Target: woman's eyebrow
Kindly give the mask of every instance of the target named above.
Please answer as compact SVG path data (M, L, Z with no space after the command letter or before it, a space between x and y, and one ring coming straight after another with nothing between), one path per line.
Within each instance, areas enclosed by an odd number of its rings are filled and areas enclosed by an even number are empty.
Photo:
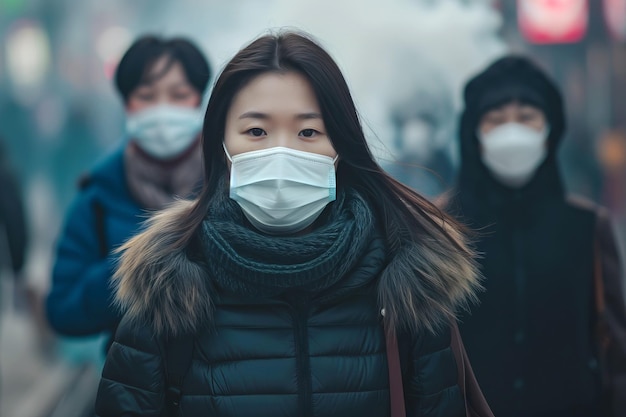
M239 119L262 119L264 120L272 118L268 114L255 111L249 111L251 112L246 112L239 116ZM315 112L309 112L305 113L298 114L293 118L300 120L318 119L322 119L322 114Z
M254 119L261 119L265 120L270 118L271 117L267 114L263 113L254 111L250 111L250 112L243 113L243 114L239 116L239 119L249 119L247 118Z
M182 87L186 87L190 85L188 83L184 81L180 81L180 82L175 83L168 86L171 89L179 88Z
M301 120L318 119L322 119L322 115L320 113L314 112L310 112L306 113L302 113L295 116L296 119Z

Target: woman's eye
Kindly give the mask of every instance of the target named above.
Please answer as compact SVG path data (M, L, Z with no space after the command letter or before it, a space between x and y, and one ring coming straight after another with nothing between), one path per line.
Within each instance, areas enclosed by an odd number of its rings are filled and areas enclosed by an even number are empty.
M526 122L535 120L537 116L536 114L532 113L525 113L527 114L522 114L520 118L521 120Z
M176 100L184 100L188 99L191 95L191 93L177 93L173 95L173 98Z
M266 133L263 129L259 128L251 128L253 129L249 129L248 132L251 136L258 137L265 135L266 135Z
M299 135L304 137L309 138L314 137L318 132L314 129L305 129L301 131Z

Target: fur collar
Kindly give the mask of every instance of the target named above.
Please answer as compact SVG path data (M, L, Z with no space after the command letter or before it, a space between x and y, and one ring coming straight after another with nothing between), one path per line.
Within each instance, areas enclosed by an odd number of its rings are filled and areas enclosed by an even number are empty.
M214 302L214 291L204 266L189 258L183 249L171 250L180 219L186 216L193 203L188 201L179 201L169 208L158 213L148 220L144 231L131 239L118 250L121 256L113 281L116 291L116 303L132 324L150 327L155 334L177 334L195 331L211 321ZM385 320L391 320L395 327L413 331L433 331L456 316L457 312L476 300L476 293L481 287L475 262L465 254L439 250L437 242L424 242L408 244L396 254L381 274L378 289L380 306L385 308ZM466 246L461 235L452 229L451 233L458 241L459 245Z

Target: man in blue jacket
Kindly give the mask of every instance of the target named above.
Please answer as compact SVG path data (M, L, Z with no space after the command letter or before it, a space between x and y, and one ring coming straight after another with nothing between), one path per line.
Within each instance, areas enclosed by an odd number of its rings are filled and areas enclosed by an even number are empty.
M47 298L46 309L48 320L54 330L65 336L85 336L114 331L120 319L120 313L112 304L112 289L109 282L117 263L114 249L138 231L148 212L161 209L178 198L191 197L202 182L202 153L199 139L202 122L201 101L211 75L209 63L199 49L187 39L163 39L152 36L145 36L136 41L122 58L115 76L116 86L123 99L127 115L126 134L127 140L99 163L81 183L80 191L69 209L62 234L58 243L50 293Z

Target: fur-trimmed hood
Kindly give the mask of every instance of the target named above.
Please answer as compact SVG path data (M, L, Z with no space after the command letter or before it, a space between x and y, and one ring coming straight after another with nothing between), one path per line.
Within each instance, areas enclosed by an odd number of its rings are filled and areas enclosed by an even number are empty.
M155 334L176 334L195 331L211 321L216 296L212 279L205 266L189 257L184 249L173 249L180 221L188 215L193 203L188 201L179 201L167 209L157 213L147 221L144 231L131 239L118 249L121 256L113 281L116 291L116 303L131 323L150 327ZM481 289L479 274L474 260L465 253L440 250L438 243L426 241L407 245L392 257L380 275L378 286L380 308L385 308L385 320L392 320L396 328L432 331L456 316L457 312L476 300L476 292ZM449 234L456 239L461 247L465 246L462 235L455 230L448 230Z

